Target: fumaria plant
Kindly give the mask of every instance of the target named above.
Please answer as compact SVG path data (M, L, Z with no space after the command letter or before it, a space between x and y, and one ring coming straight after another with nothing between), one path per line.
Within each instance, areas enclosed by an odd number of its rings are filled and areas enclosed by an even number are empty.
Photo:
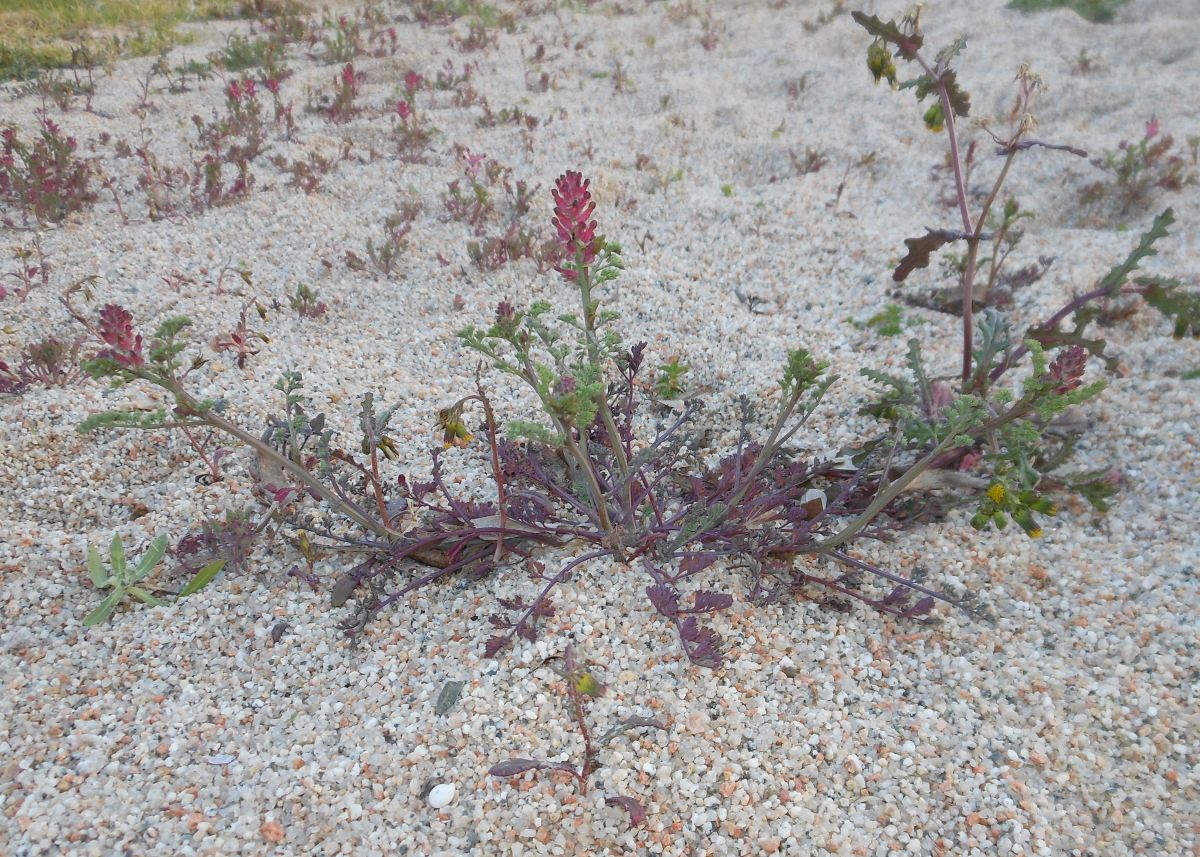
M967 607L971 598L952 598L864 559L855 547L864 540L888 539L953 507L972 504L971 523L979 528L1011 522L1036 537L1062 491L1077 491L1101 507L1116 488L1114 474L1067 469L1076 440L1055 420L1100 392L1102 382L1085 378L1090 357L1107 358L1103 341L1085 335L1098 303L1120 295L1140 296L1171 318L1177 335L1200 333L1200 305L1173 280L1136 273L1173 221L1171 211L1158 216L1123 263L1024 333L993 309L976 316L972 300L975 254L987 236L982 226L1016 155L1036 146L1058 148L1027 138L1032 123L1021 118L1009 135L994 137L1004 164L982 210L972 214L960 169L954 175L963 227L912 239L902 269L920 267L944 243L964 242L969 253L963 281L963 369L946 379L927 369L918 341L911 343L906 376L864 370L882 389L865 409L885 423L879 433L832 457L813 457L794 442L836 381L827 364L800 346L780 355L779 405L762 419L744 404L738 442L712 465L697 455L701 401L692 397L665 415L657 406L646 368L670 358L624 340L605 298L624 268L621 247L600 233L590 182L571 170L555 181L552 219L559 290L555 299L522 306L502 299L489 322L459 332L462 345L484 358L498 378L527 388L539 405L536 413L511 417L503 431L479 371L474 389L437 415L444 442L478 454L490 471L495 495L486 500L451 489L440 450L434 450L429 478L414 481L391 470L399 450L388 429L393 412L368 393L359 401L357 442L341 445L324 414L313 413L297 372L279 379L283 410L259 432L240 425L222 401L191 392L205 357L185 357L190 320L172 316L144 335L126 310L110 303L97 313L77 305L85 286L68 293L65 305L100 347L86 370L117 385L136 383L162 391L159 410L97 413L79 427L218 432L253 450L258 482L280 528L309 560L337 553L352 561L329 588L334 606L356 605L343 627L349 635L417 589L453 575L480 578L521 566L533 584L527 595L500 599L485 652L494 656L518 639L535 640L542 621L554 614L554 592L587 566L609 566L608 578L644 591L647 604L674 632L684 655L696 666L718 667L724 649L710 618L734 603L727 572L745 575L744 597L753 602L816 596L834 606L854 598L888 614L912 618L928 615L938 600ZM926 112L926 124L944 130L957 153L955 122L970 106L950 64L961 44L926 61L916 17L897 23L855 14L874 37L867 59L876 78L896 82L895 57L916 63L922 74L909 84L920 97L934 96L941 112ZM487 215L490 196L453 187L446 203L450 216L475 225ZM1035 78L1024 70L1018 78L1022 106L1036 90ZM550 548L569 547L572 555L555 563Z

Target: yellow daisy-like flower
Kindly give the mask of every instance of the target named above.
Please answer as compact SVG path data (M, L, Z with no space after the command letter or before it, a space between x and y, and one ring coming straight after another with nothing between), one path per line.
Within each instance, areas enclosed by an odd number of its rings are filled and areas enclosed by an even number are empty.
M1043 535L1043 530L1040 528L1036 528L1029 531L1028 534L1030 538L1035 539L1040 539Z
M996 483L989 487L987 491L987 495L992 502L998 505L1004 501L1007 493L1005 488L1002 484Z

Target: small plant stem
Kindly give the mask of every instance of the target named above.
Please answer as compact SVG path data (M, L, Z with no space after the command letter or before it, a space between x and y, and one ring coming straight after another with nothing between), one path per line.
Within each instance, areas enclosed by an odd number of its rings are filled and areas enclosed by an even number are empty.
M573 435L571 424L566 424L565 441L569 450L583 471L588 482L594 506L598 515L601 527L607 536L611 534L613 529L605 500L589 458L583 453Z
M980 212L973 235L973 246L977 246L982 237L986 220L991 208L998 196L1017 153L1015 144L1019 139L1019 135L1008 143L1005 161ZM1005 229L996 236L995 241L996 245L992 255L990 276L987 283L980 297L981 301L985 299L996 277L999 266L1003 260L999 257L999 244L1003 239L1008 229Z
M194 450L208 469L215 482L219 481L221 477L220 471L215 462L210 459L205 453L204 448L193 436L188 430L187 426L182 424L178 426Z
M586 794L590 777L593 769L595 752L592 743L584 712L583 702L581 693L573 686L572 680L568 675L568 691L574 716L583 738L584 744L584 761L579 779L581 794Z
M967 190L963 175L953 106L942 78L943 69L939 66L937 72L918 54L913 55L930 78L936 82L949 144L957 200L964 232L971 236L967 265L961 281L962 292L963 360L962 379L965 384L970 379L973 347L973 286L978 248L978 237L969 212Z
M576 252L576 268L579 274L578 279L583 311L585 334L587 341L589 360L599 377L601 388L598 397L599 411L617 463L621 483L623 487L622 496L625 508L628 512L632 504L632 490L629 481L629 463L625 452L621 435L617 428L608 402L607 385L604 379L604 369L601 359L599 343L595 328L595 308L591 299L590 270L583 264L582 253Z
M476 372L476 397L484 411L489 443L490 456L493 473L493 480L496 484L497 496L497 507L500 525L493 561L499 561L503 554L504 542L504 532L507 527L507 491L499 458L497 431L495 417L489 400L484 392L480 376L482 369L481 363Z
M831 552L853 538L876 517L919 476L932 465L937 458L954 443L956 434L951 433L932 450L910 467L907 471L884 490L878 493L870 505L849 524L833 536L814 545L809 552Z
M796 391L782 407L767 439L757 457L754 464L744 478L741 485L726 504L727 511L736 508L757 477L774 456L778 445L783 442L780 438L783 428L788 420L794 412L800 398L802 391Z

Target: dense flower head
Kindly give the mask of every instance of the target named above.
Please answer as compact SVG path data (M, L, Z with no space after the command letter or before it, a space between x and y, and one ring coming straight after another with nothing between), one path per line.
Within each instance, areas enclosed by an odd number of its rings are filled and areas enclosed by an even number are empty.
M416 72L410 70L405 76L404 80L405 90L410 97L423 85L424 81L423 77Z
M1048 379L1056 384L1054 392L1060 394L1066 394L1081 386L1082 380L1088 357L1086 349L1078 345L1073 345L1061 352L1050 365L1048 373Z
M590 179L583 179L580 172L568 171L557 179L552 194L555 201L555 212L552 221L557 233L557 240L569 256L579 255L583 265L589 265L595 258L600 245L596 235L596 221L589 219L596 208L589 189ZM560 269L560 273L569 279L574 279L578 272Z
M403 120L407 120L411 115L411 108L408 102L404 100L397 100L395 109L398 116Z
M116 304L108 304L101 309L97 331L100 337L110 348L103 351L100 356L114 360L123 367L130 368L144 365L145 361L142 355L143 342L140 334L135 334L132 325L132 315L124 308Z

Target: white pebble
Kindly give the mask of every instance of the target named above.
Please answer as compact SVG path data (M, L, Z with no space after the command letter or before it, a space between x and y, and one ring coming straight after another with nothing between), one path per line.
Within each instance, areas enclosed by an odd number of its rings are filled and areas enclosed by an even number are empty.
M432 788L428 796L428 802L430 806L436 809L442 808L450 804L453 800L455 796L456 788L453 783L443 783Z

